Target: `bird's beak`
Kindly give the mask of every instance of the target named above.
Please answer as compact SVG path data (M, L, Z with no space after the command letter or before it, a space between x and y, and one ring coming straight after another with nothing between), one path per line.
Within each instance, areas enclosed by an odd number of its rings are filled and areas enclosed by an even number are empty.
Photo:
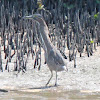
M33 19L35 17L32 15L28 16L24 16L23 19Z

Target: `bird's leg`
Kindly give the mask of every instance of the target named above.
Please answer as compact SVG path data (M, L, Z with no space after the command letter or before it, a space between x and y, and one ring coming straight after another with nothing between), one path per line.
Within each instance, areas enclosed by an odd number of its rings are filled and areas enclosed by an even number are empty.
M57 86L57 70L56 73L56 77L55 86Z
M53 72L51 70L51 76L46 85L47 86L52 78L53 76Z

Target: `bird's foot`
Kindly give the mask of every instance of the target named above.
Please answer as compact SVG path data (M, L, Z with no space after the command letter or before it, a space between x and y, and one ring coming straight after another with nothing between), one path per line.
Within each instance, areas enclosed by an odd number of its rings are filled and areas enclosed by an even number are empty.
M54 86L57 87L58 85L56 82Z
M46 83L45 87L49 86L47 85Z
M49 83L48 83L44 86L47 87Z
M76 68L76 64L75 63L74 68Z

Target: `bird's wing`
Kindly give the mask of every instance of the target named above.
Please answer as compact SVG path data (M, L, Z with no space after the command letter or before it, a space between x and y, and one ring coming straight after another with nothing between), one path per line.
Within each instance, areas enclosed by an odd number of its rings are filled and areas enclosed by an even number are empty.
M54 59L54 62L58 65L64 65L64 60L60 52L56 50L51 50L50 52L50 56L53 61Z

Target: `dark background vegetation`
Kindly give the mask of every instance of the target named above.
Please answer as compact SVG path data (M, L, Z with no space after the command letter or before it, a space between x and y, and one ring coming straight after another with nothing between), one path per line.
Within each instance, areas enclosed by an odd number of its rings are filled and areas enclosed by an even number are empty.
M1 40L0 48L2 47L4 48L5 58L7 60L5 68L9 70L8 66L8 62L11 62L11 60L16 53L16 56L17 55L14 68L15 71L26 70L26 65L29 54L35 55L35 52L38 52L33 50L33 45L36 45L36 43L40 46L36 39L36 34L33 30L32 23L31 21L22 20L23 15L24 16L29 15L36 13L40 13L44 18L49 28L50 32L49 36L54 45L58 46L57 47L61 52L64 57L64 51L67 44L67 47L69 51L69 55L66 55L69 57L69 61L76 59L76 51L78 50L79 53L81 58L84 49L87 53L88 58L91 54L92 55L94 48L96 51L96 44L98 45L100 42L100 0L0 0L0 35L2 39ZM40 64L38 62L39 59L41 64L40 56L35 58L34 67L35 69L35 65L39 65L39 69L40 68ZM2 65L2 54L0 50L0 69L3 70ZM24 55L28 55L27 56L24 60ZM14 53L12 56L11 54L12 50ZM6 44L6 41L8 41L8 44ZM25 31L26 33L26 38L25 35ZM36 55L40 55L40 52L39 54Z

